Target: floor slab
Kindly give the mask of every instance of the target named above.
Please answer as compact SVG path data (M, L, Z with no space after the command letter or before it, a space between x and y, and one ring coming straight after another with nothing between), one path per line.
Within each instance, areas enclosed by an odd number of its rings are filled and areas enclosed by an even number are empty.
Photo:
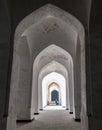
M44 110L42 111L41 111L39 115L35 115L35 120L29 123L17 123L17 130L81 130L80 125L80 123L79 122L75 122L73 118L73 115L70 115L68 110Z

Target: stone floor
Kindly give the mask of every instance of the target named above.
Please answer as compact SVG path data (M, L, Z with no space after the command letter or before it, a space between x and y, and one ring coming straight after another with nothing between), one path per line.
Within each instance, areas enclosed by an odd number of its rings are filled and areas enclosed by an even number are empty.
M58 105L59 106L47 106L42 109L46 110L65 110L66 108L67 107L63 107Z
M80 128L80 124L79 122L75 122L73 118L73 115L70 115L68 111L69 110L44 110L40 112L40 114L35 116L35 120L30 123L17 123L17 130L81 130Z

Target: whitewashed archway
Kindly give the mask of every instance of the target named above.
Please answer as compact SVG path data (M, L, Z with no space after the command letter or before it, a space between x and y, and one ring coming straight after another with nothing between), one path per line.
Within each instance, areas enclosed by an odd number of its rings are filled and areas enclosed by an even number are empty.
M74 78L74 75L73 75L73 60L71 56L69 53L60 47L59 46L53 44L45 48L44 50L42 50L36 58L33 65L33 80L32 81L34 82L32 84L33 85L32 88L34 89L32 90L32 97L33 97L33 100L32 99L33 103L32 104L34 103L35 104L36 103L36 105L32 107L33 107L35 112L38 113L38 106L40 105L38 104L38 97L39 97L38 95L39 92L40 91L40 94L39 95L41 94L41 90L38 89L42 87L39 87L39 84L40 84L40 86L41 86L41 81L43 76L41 76L40 80L39 80L39 74L41 69L43 70L44 72L42 72L44 76L46 73L49 73L47 71L52 71L53 70L54 71L54 70L57 70L58 72L64 73L62 71L63 70L63 67L62 67L62 70L61 70L61 64L62 64L62 66L64 66L64 68L66 68L68 74L68 78L67 78L67 86L69 86L69 109L70 109L70 112L73 112L73 100L74 100L74 79L73 79ZM56 61L56 62L54 62L50 65L50 67L49 66L45 66L46 65L52 61ZM57 69L56 62L59 62L60 63L60 65L57 63L57 65L59 66L59 69ZM44 70L42 69L45 66L45 69ZM41 98L40 98L39 103L41 101ZM68 92L68 87L67 87L67 92ZM68 94L67 94L67 99L68 99ZM68 106L68 101L67 101L67 106ZM53 68L51 66L53 65ZM46 70L46 67L47 67L47 70ZM68 80L69 80L69 83L68 83ZM36 86L35 88L34 86ZM65 69L64 70L65 71ZM38 83L40 83L38 84ZM40 96L40 97L42 97ZM34 99L36 99L34 100ZM34 102L36 102L34 103ZM59 70L60 69L60 70ZM64 75L65 75L65 74ZM37 82L38 81L38 82ZM68 85L69 84L69 85ZM38 86L38 87L37 87ZM38 93L37 93L38 92ZM40 104L41 104L41 103Z
M68 71L67 70L62 64L55 61L53 61L49 63L42 68L39 74L38 81L38 109L42 109L42 81L45 76L52 72L56 72L64 76L66 81L66 108L70 108L69 93L69 84Z
M21 68L20 64L16 61L17 57L19 57L19 61L21 61L20 57L18 55L19 50L20 46L22 49L22 43L27 44L27 48L28 48L27 54L29 54L29 61L28 63L30 64L28 68L26 68L26 73L29 73L28 79L24 74L22 78L22 79L26 79L27 83L27 87L28 91L26 91L23 84L21 91L23 92L22 99L24 103L25 101L24 94L28 96L29 97L26 102L26 108L29 110L26 110L26 114L21 112L21 115L19 115L19 120L30 120L34 118L34 109L32 108L34 105L32 99L32 77L33 63L36 57L43 49L52 44L56 44L56 45L61 47L67 51L71 55L73 59L74 65L75 66L80 64L81 86L82 90L82 97L81 95L82 103L82 113L86 113L86 91L85 86L86 88L85 75L85 48L84 41L85 43L84 34L84 29L81 23L73 16L61 9L53 5L49 4L35 11L23 19L17 27L15 34L14 45L13 63L12 68L10 92L9 115L10 113L14 119L12 120L11 118L11 121L15 123L16 116L15 111L15 105L16 100L15 95L15 89L18 91L19 82L21 85L23 81L22 82L19 77L20 69ZM78 103L78 94L76 93L79 88L77 84L77 80L75 80L75 87L76 85L74 92L77 98L75 98L75 118L79 118L79 113L81 112L77 112L80 107L80 103ZM78 63L76 59L77 46L77 42L80 46L80 60ZM18 100L17 105L19 106L20 103L18 94L17 92ZM21 110L25 107L21 105L19 110ZM74 68L75 72L76 73L77 68L78 67ZM25 50L27 49L22 50L22 56L23 54L23 50L25 53ZM18 78L20 79L16 80L17 76ZM24 53L24 54L26 58L26 54ZM18 69L17 68L16 70L17 66L19 66ZM75 78L76 76L75 77L76 74L74 74ZM35 89L37 92L39 91ZM21 69L24 70L24 68ZM38 77L38 76L39 75L35 76Z
M64 76L56 72L52 72L48 74L43 78L42 83L42 87L41 85L42 89L42 96L43 94L42 98L42 103L43 101L46 102L42 105L43 107L47 105L47 96L45 95L49 94L47 93L48 87L50 84L54 82L58 84L61 90L61 94L62 106L65 106L66 108L66 81ZM45 96L45 100L43 97L43 96Z
M61 97L62 99L61 88L58 83L54 82L53 81L50 85L49 83L48 90L48 98L47 103L48 101L47 105L49 105L49 104L52 100L52 95L53 91L55 91L59 94L57 95L58 97L58 105L62 105L62 101ZM54 102L55 104L55 99Z

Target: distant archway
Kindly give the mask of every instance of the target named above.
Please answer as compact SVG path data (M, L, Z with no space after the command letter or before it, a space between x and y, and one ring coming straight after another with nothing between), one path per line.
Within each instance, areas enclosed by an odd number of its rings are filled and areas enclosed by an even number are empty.
M61 99L61 95L62 97L61 92L61 88L56 82L52 82L48 87L48 102L49 103L53 101L54 101L55 104L55 101L58 101L58 104L56 105L61 105L62 104ZM48 105L50 104L47 104L47 106Z
M66 108L68 108L69 107L70 109L69 95L69 78L67 69L60 63L56 61L51 61L51 62L44 66L41 70L39 74L38 81L38 108L39 110L42 109L42 105L43 107L42 102L42 81L45 76L53 72L59 73L60 74L64 76L66 81ZM52 82L51 83L52 85ZM57 85L58 87L58 84Z
M33 77L35 77L31 79L33 79L32 88L33 90L32 91L33 99L38 99L38 100L35 101L33 100L34 104L35 104L37 105L33 106L35 112L38 113L39 101L39 97L37 94L39 93L40 89L39 91L39 84L42 80L41 77L39 81L39 78L40 70L43 70L44 65L45 66L45 70L46 68L45 64L46 65L52 61L55 61L60 63L67 69L68 77L67 82L69 79L69 98L70 96L69 101L69 108L70 112L73 112L73 107L74 93L73 89L74 91L74 78L73 65L73 61L72 57L67 51L60 47L56 45L53 44L49 46L42 50L35 59L33 65ZM47 73L47 72L48 71L44 70L44 76ZM51 66L50 65L50 69L48 65L49 70L53 70ZM56 67L54 67L55 69L56 72ZM38 89L37 87L38 85ZM38 93L36 93L37 91ZM58 69L57 70L58 72ZM40 100L41 102L41 99Z
M59 96L60 100L59 98L59 103L66 108L66 98L67 96L65 95L69 93L66 93L66 81L64 76L56 72L53 72L48 74L43 78L42 83L42 102L43 106L42 104L43 107L47 106L50 102L51 100L51 96L50 98L51 90L50 92L51 89L50 88L52 87L52 91L55 90L57 90L58 91L60 95Z

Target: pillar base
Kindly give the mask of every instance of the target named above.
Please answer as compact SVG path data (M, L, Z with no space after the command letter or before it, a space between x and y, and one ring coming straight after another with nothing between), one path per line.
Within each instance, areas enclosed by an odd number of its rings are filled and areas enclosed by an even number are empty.
M40 111L43 111L43 109L40 109Z
M7 119L7 126L6 130L16 130L16 116L15 115L13 116L8 116Z
M32 122L35 118L27 120L16 120L17 123L26 122L24 123L28 122Z
M75 119L76 122L81 122L81 119Z
M39 113L34 113L34 115L39 115Z
M73 112L69 112L69 114L73 114Z

